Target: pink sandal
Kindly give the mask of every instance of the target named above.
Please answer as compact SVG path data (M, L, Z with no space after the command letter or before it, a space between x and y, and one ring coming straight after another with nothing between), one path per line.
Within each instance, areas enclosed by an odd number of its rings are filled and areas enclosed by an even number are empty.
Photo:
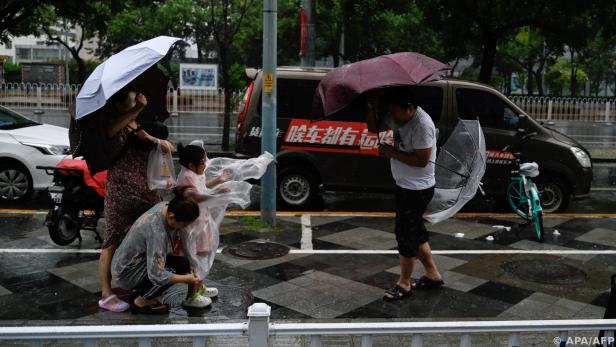
M128 303L121 300L114 294L112 294L105 298L98 301L98 305L100 308L114 312L123 312L127 310L130 306ZM112 304L109 302L113 300L115 299L116 303Z

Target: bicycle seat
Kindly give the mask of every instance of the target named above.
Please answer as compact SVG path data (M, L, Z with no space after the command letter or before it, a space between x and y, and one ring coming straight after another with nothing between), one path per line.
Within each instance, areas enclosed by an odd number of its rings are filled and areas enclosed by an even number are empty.
M520 169L519 171L521 175L534 178L538 176L539 174L539 167L537 163L533 162L526 162L528 163L523 163L520 165Z

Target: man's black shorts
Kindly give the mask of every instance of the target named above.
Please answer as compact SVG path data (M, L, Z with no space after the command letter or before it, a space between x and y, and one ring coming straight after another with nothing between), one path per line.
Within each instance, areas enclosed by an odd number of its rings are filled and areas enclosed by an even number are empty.
M396 206L395 229L396 240L398 244L398 248L399 254L405 257L416 257L420 246L429 240L428 232L424 224L423 215L429 202L430 202L434 194L434 187L423 190L411 190L399 187L396 187Z

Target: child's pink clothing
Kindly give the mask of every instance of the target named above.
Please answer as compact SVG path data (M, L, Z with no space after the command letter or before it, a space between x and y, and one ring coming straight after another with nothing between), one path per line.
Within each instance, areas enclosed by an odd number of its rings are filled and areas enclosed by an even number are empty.
M201 278L208 272L213 262L219 243L219 237L217 227L206 204L200 203L199 206L200 213L198 219L185 228L183 244L185 249L184 253L197 268ZM177 180L177 186L182 187L191 187L196 193L203 194L207 191L205 175L199 175L188 169L182 168Z

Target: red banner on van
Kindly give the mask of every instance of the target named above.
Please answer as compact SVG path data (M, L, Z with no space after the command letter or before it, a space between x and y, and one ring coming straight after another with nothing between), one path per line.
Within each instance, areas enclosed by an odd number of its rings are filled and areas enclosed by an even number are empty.
M347 153L353 153L367 155L378 155L378 149L379 143L388 144L393 144L393 132L390 130L380 133L377 140L377 134L368 131L366 123L352 122L328 121L312 121L304 119L292 119L284 136L284 143L281 149L300 149L308 151L313 151Z

